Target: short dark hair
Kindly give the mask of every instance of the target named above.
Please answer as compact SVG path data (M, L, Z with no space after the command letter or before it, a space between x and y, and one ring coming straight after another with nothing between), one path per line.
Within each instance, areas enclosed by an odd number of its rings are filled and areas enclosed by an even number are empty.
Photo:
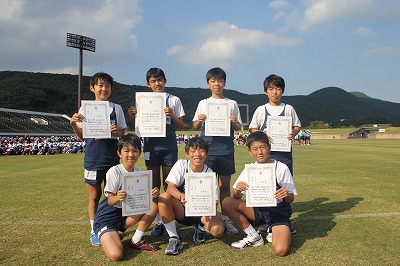
M267 135L264 132L258 131L252 133L247 137L246 146L250 149L251 144L254 142L261 142L266 144L269 146L270 146L270 142Z
M90 86L92 86L92 87L96 84L97 84L99 80L104 80L108 82L111 86L112 88L113 86L113 82L114 80L112 76L106 73L102 72L97 72L91 77L90 82Z
M277 87L282 89L282 93L284 92L285 88L285 82L283 78L277 75L273 74L267 76L264 81L263 86L264 86L264 90L266 93L268 88L271 84L276 86Z
M222 69L218 67L215 67L211 69L206 73L206 78L207 82L212 78L214 78L223 79L225 83L226 81L226 72Z
M131 133L128 133L120 138L118 141L118 150L120 153L124 146L126 146L130 144L135 148L141 150L141 142L140 138L136 135Z
M153 77L154 78L163 77L163 78L166 82L166 79L165 74L163 70L159 68L151 68L147 71L146 76L146 81L149 82L149 79Z
M188 140L188 141L185 146L185 150L186 154L188 153L190 148L192 148L196 149L198 148L203 149L207 152L205 153L208 154L209 146L208 142L201 138L202 137L196 136Z

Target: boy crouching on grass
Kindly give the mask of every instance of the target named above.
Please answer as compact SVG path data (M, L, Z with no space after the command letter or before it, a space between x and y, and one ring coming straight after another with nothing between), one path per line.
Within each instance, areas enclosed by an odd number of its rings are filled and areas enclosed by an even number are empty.
M122 189L122 181L123 173L137 171L141 171L135 165L139 158L141 153L141 143L139 138L133 134L126 134L118 140L118 154L121 159L122 163L111 168L107 172L106 177L105 196L98 208L94 222L94 230L100 241L102 247L108 258L113 261L117 261L123 259L123 246L118 231L122 232L138 223L137 229L128 245L128 249L134 249L146 251L155 251L158 249L144 240L144 233L152 223L158 211L157 203L153 202L153 211L149 213L125 217L122 216L122 201L126 198L126 193ZM151 192L153 198L157 198L160 194L158 188L154 188Z
M294 200L294 195L298 194L291 174L287 166L282 163L269 158L270 145L268 136L262 132L258 131L250 134L247 139L247 145L249 154L256 160L255 164L260 164L271 163L275 164L276 186L275 198L277 199L277 207L246 207L246 201L241 199L244 192L248 186L248 176L244 169L233 186L234 190L232 197L225 198L222 204L223 210L236 225L246 233L246 237L239 241L231 244L231 247L240 249L251 246L260 246L264 244L263 238L253 227L267 224L272 227L272 244L275 254L279 256L285 256L289 251L291 239L290 220L292 209L290 205Z
M159 211L164 225L169 236L169 244L165 251L165 255L175 255L179 253L183 247L181 238L178 235L175 223L175 220L181 224L189 226L193 225L195 230L193 237L193 241L199 244L204 242L206 232L215 237L219 237L223 234L225 227L222 219L219 213L215 216L189 217L185 217L185 181L186 173L200 173L213 172L204 162L207 156L209 144L201 138L196 136L189 140L185 147L186 154L189 160L178 160L172 168L166 180L168 184L166 192L161 194L158 200ZM217 197L216 204L218 203L218 186L215 187Z

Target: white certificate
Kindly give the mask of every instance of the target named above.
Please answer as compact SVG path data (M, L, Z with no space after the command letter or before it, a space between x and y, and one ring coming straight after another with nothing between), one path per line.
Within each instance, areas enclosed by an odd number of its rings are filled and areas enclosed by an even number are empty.
M216 216L216 175L212 172L208 173L187 173L185 176L185 197L186 201L185 208L185 216Z
M267 123L267 135L269 136L271 144L271 151L291 152L291 140L288 139L288 135L292 132L292 117L286 116L268 116Z
M164 108L166 107L166 93L144 92L136 92L136 103L137 113L135 121L136 123L135 133L139 136L144 137L166 137L166 116L164 112Z
M205 136L230 136L231 123L230 120L230 106L228 102L207 101L207 117L205 121Z
M245 168L248 178L248 188L246 191L246 207L268 207L277 206L277 201L274 195L276 188L275 163L268 163L266 164L246 164Z
M99 139L104 138L111 138L110 123L110 110L108 101L88 101L84 100L81 101L82 107L82 114L84 118L82 125L83 134L83 138L95 138Z
M143 214L152 211L152 202L153 198L151 194L152 186L152 171L139 171L135 172L123 173L122 191L123 189L126 193L126 197L122 204L122 216L131 216L139 214Z

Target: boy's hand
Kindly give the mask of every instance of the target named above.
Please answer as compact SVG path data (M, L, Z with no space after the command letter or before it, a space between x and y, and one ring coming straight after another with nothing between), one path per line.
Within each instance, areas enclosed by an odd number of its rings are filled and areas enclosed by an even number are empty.
M243 182L239 182L236 186L236 190L241 192L247 190L248 186L247 183Z
M121 202L125 199L126 195L125 191L123 190L118 190L116 196L117 196L119 201Z
M131 106L128 110L128 113L130 117L133 116L131 117L135 117L135 116L137 113L137 108L135 106Z
M180 195L180 202L183 204L187 203L186 202L185 195L186 194L182 193Z
M158 188L156 187L152 189L151 193L153 197L154 198L158 198L160 194L160 192Z
M279 199L283 199L287 197L288 195L287 191L283 188L280 188L280 189L276 191L274 195L275 195L275 198Z
M164 110L164 112L166 116L170 116L173 115L173 109L170 107L165 107Z
M207 117L205 114L199 114L198 119L198 121L203 122L204 122Z
M84 116L82 114L76 113L71 117L70 122L70 124L76 123L78 122L82 122L84 118Z

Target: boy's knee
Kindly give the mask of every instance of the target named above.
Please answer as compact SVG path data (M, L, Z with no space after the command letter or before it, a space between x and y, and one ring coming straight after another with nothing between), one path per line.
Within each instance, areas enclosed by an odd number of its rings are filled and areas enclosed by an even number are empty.
M112 252L108 254L107 253L107 257L113 262L116 262L122 260L123 256L122 252Z
M288 254L289 250L289 247L277 246L279 247L274 247L274 253L278 256L282 257Z
M231 197L227 197L223 199L221 203L222 208L227 208L232 207L233 199L235 199Z
M221 237L223 234L225 229L223 225L218 225L220 226L213 226L210 231L209 233L214 237L217 238Z

